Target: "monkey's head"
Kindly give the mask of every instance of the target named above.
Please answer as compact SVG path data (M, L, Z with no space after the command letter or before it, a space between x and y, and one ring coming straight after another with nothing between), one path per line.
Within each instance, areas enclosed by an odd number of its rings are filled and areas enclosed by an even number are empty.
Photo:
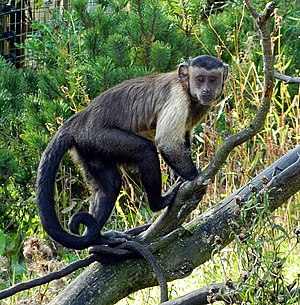
M199 102L203 105L207 106L211 105L214 101L218 99L222 92L224 84L228 77L229 69L228 65L222 62L216 58L211 56L204 55L189 60L188 62L184 63L179 66L178 71L179 78L193 100Z

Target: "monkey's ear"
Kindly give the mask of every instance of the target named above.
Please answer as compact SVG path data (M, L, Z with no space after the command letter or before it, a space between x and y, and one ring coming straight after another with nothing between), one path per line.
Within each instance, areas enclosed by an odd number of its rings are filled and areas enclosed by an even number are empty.
M187 82L188 80L188 65L187 63L183 63L179 65L178 69L178 73L179 79L183 82Z
M229 65L224 63L223 64L223 82L226 82L228 78L229 74Z

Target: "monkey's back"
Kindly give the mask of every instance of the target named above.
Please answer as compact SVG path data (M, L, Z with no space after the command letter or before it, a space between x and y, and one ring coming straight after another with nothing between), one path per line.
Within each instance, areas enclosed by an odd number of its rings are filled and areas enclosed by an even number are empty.
M99 96L85 109L71 118L72 124L78 125L83 132L91 132L104 128L118 128L139 133L150 134L155 130L158 116L162 108L166 106L165 104L169 97L171 88L175 85L180 85L176 72L166 74L142 77L125 81L117 85L106 91Z

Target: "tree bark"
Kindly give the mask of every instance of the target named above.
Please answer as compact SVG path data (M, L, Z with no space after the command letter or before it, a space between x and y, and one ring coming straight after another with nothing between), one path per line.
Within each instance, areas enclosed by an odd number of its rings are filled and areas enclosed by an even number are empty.
M189 275L193 269L208 260L211 256L216 244L221 248L226 246L233 238L230 227L228 223L234 218L234 212L240 200L245 201L254 194L264 190L268 190L271 210L275 210L300 189L300 145L289 152L242 187L222 201L214 205L199 217L187 224L162 237L149 246L165 271L168 281L185 277ZM133 259L121 263L102 265L96 262L88 268L79 276L57 297L49 305L105 305L114 304L134 291L158 284L147 262L141 259Z

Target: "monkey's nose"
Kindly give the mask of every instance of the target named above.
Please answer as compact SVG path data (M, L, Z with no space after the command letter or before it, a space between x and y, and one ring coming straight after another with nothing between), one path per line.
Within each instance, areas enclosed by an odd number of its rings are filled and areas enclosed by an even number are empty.
M213 91L208 87L207 86L203 87L201 91L202 91L202 94L209 94Z

